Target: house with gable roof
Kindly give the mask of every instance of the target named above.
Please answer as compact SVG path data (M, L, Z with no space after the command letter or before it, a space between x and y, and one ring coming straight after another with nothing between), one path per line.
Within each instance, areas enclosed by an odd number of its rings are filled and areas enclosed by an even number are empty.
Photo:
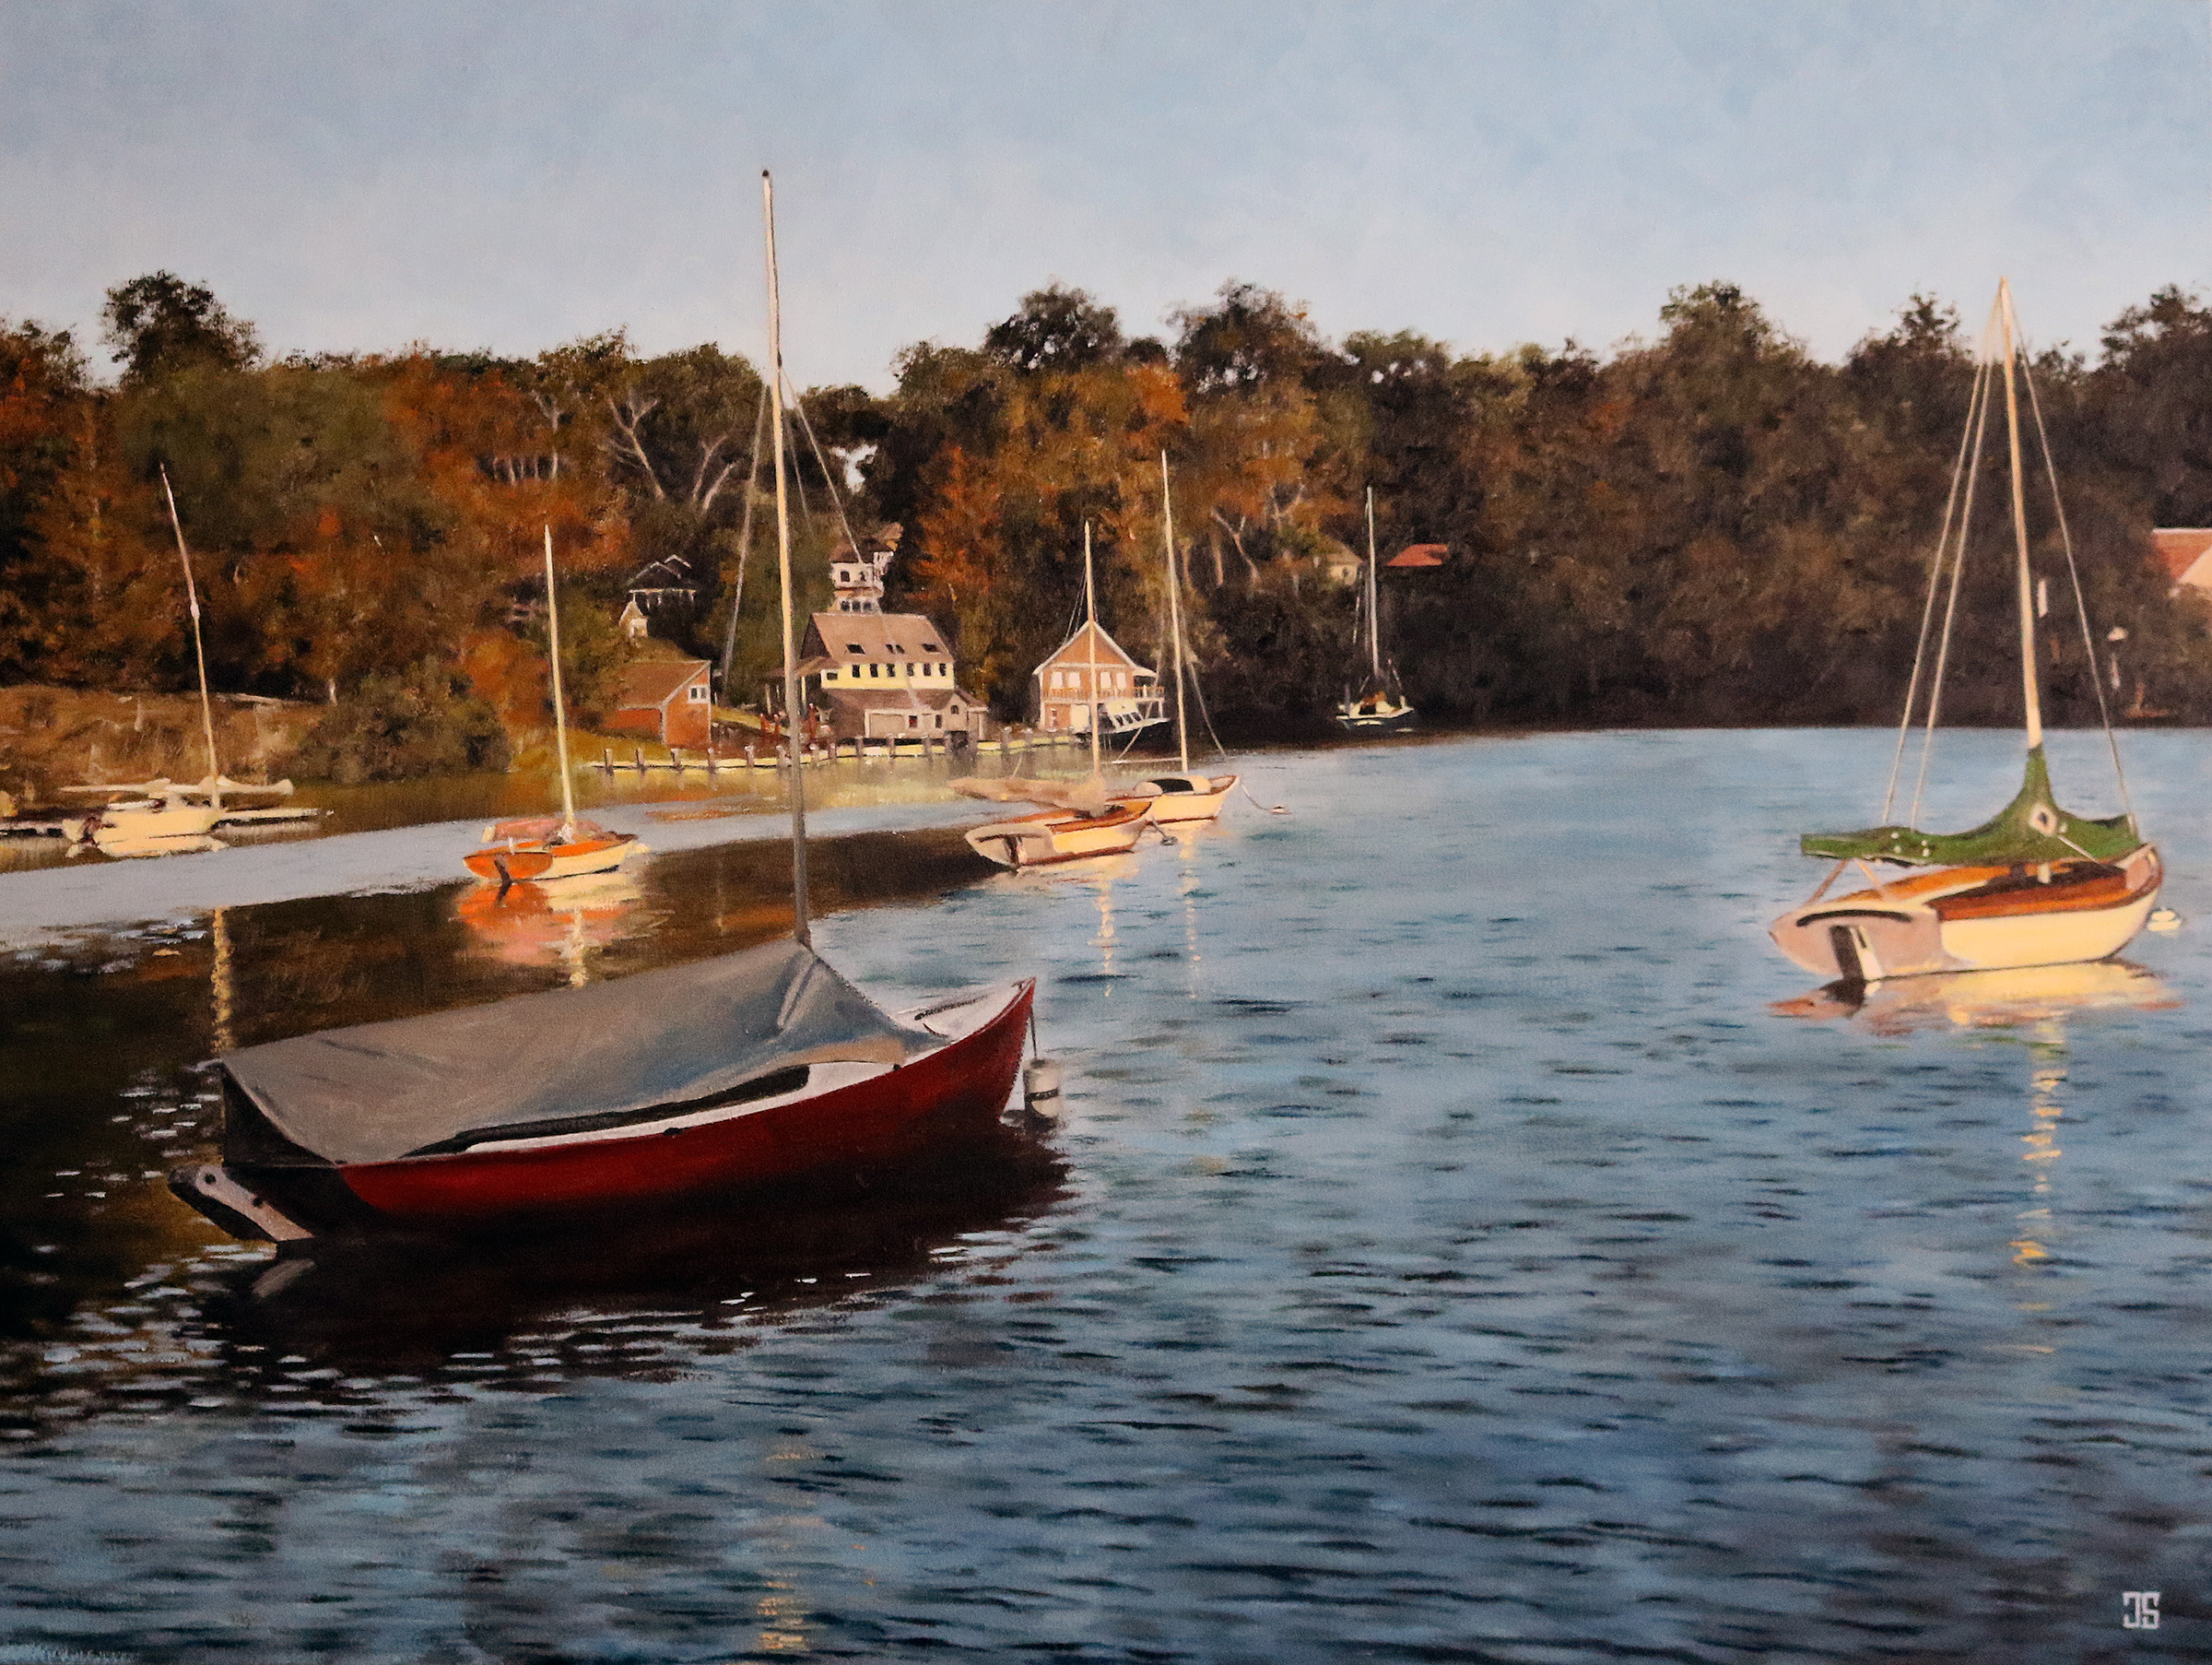
M1156 671L1139 663L1095 622L1083 625L1032 672L1037 683L1040 727L1047 731L1088 733L1096 711L1104 731L1124 736L1166 721L1164 700Z

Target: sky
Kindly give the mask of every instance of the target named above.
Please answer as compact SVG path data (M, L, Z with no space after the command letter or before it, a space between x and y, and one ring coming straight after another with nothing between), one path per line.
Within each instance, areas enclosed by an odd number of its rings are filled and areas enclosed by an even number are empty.
M524 355L618 325L647 353L712 341L758 359L764 337L759 173L775 171L787 367L798 383L890 386L900 349L919 340L971 345L1029 291L1059 279L1117 308L1129 333L1172 333L1171 314L1244 279L1301 301L1324 335L1412 329L1472 353L1653 335L1670 288L1731 280L1823 358L1839 357L1919 289L1952 300L1977 324L2001 274L2011 277L2030 337L2094 351L2102 325L2161 285L2212 285L2212 3L2184 0L1802 4L1794 0L1266 1L888 0L294 3L0 0L0 317L72 328L93 346L105 289L156 268L206 283L277 353L435 348Z

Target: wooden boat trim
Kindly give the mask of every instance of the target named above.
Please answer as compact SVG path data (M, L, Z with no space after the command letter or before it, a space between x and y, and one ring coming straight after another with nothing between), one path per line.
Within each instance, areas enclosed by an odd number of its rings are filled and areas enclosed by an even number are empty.
M2147 880L2133 886L2121 869L2100 863L2079 863L2071 874L2055 868L2046 882L2032 873L2017 877L2008 872L2005 878L1978 888L1944 896L1932 904L1938 917L1947 923L1958 920L2038 915L2129 907L2158 889L2162 876L2154 863Z

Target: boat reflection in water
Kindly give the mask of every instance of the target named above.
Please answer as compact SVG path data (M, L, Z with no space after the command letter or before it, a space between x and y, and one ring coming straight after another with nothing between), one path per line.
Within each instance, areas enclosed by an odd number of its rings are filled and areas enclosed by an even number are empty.
M1892 1035L1936 1028L2014 1028L2059 1020L2072 1014L2115 1010L2159 1010L2179 1009L2181 1001L2153 972L2126 961L2110 960L2090 962L1921 976L1868 984L1840 982L1769 1008L1776 1015L1822 1020L1844 1019L1880 1034Z
M2064 1108L2060 1094L2066 1077L2066 1021L2093 1012L2177 1010L2183 1003L2155 974L2128 961L2109 960L2095 962L1909 978L1874 985L1834 984L1797 999L1774 1003L1777 1015L1850 1021L1886 1037L1930 1030L2024 1030L2030 1055L2029 1126L2019 1136L2030 1176L2029 1208L2015 1217L2018 1235L2007 1241L2013 1265L2031 1270L2051 1262L2054 1252L2053 1173L2063 1151L2058 1140ZM2048 1317L2053 1306L2047 1298L2022 1301L2022 1312ZM2053 1352L2056 1338L2018 1344L2037 1352Z
M464 1370L476 1384L543 1390L576 1375L651 1375L750 1344L752 1326L953 1271L982 1273L1023 1253L1023 1231L1065 1198L1065 1166L1033 1135L1009 1127L996 1144L877 1174L840 1175L756 1193L740 1207L669 1208L623 1228L483 1237L464 1256L422 1256L418 1245L369 1238L321 1240L299 1252L223 1272L220 1292L202 1308L208 1333L238 1370L271 1369L283 1357L354 1366L370 1372ZM342 1398L339 1380L320 1384ZM296 1364L280 1373L299 1383Z
M661 915L643 906L646 892L637 877L617 871L542 883L518 882L503 888L487 883L464 890L455 904L455 915L465 924L480 951L506 962L528 965L561 964L572 987L589 982L591 956L623 939L651 931Z

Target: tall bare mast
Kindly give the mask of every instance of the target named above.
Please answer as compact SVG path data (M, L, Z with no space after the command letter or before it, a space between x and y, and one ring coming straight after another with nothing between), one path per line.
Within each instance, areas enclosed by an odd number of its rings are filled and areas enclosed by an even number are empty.
M1366 489L1366 517L1369 549L1367 578L1367 604L1371 653L1371 667L1373 678L1379 683L1382 677L1379 648L1379 621L1377 575L1377 552L1374 525L1374 502L1372 486Z
M562 842L572 839L574 832L574 813L571 772L566 740L565 715L552 537L548 522L544 525L544 549L547 592L547 610L552 686L557 735L557 752L563 806Z
M2024 483L2015 371L2017 322L2007 278L2000 279L1995 320L2002 333L2003 360L2009 452L2012 520L2015 533L2024 704L2028 747L2031 751L2043 744L2035 650L2034 612L2029 544L2024 502Z
M213 726L211 702L202 634L201 615L192 567L165 463L159 470L169 512L187 585L188 605L193 632L209 772L209 805L219 810L221 806L220 788L221 778Z
M806 857L804 779L800 748L803 721L794 611L794 591L784 450L783 376L780 333L780 306L775 244L771 178L765 169L762 177L769 339L769 380L778 538L783 662L785 741L788 753L794 886L794 938L800 944L811 947Z
M1100 743L1100 703L1099 695L1099 667L1096 656L1097 627L1091 540L1091 524L1087 518L1084 527L1084 549L1087 622L1088 683L1089 706L1088 722L1093 777L1101 775Z
M1172 528L1171 493L1167 452L1163 449L1160 454L1163 490L1163 523L1165 533L1171 645L1173 666L1175 718L1180 769L1187 773L1190 767L1185 705L1184 663L1180 607L1180 586L1179 565Z

